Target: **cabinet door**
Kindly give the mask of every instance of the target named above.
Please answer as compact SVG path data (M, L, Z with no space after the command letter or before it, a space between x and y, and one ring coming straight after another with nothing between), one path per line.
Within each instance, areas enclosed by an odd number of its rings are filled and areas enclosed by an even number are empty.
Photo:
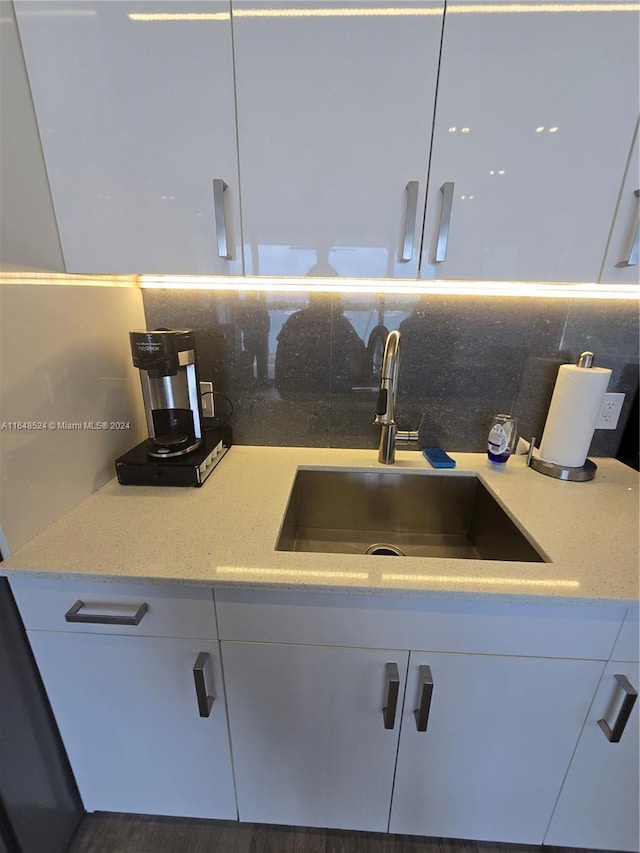
M390 832L531 844L541 843L582 725L604 664L599 662L455 654L411 653L390 825ZM429 666L433 684L432 696L426 731L419 731L416 710L422 707L425 666Z
M640 234L640 155L638 133L637 127L630 156L618 203L600 279L601 282L616 284L638 284L640 277Z
M233 786L225 704L217 643L207 640L181 640L161 638L56 633L29 631L29 637L86 809L228 819L237 818ZM203 671L208 695L215 697L208 717L200 716L192 669L201 652L209 654Z
M16 0L16 11L67 271L85 273L242 273L230 12L230 0L197 0L130 2L69 3ZM222 195L228 239L226 251L218 244L217 229L225 224L214 210L213 179L223 180L229 187Z
M240 820L245 821L378 831L387 830L404 682L408 653L395 651L223 642L222 647ZM397 710L393 728L384 728L383 707L388 706L387 663L397 664L399 675Z
M636 701L618 742L610 742L599 721L604 719L612 730L621 712L626 695L625 689L615 675L623 675L637 692L640 684L640 666L632 663L610 662L607 666L584 727L545 839L545 844L589 848L639 851L639 782L638 759L640 747L639 738L639 709Z
M383 277L417 277L431 129L444 4L439 0L330 0L320 3L310 0L233 0L235 66L238 108L238 130L246 272L252 274Z
M519 5L503 0L488 5L482 0L451 0L447 3L420 274L425 278L597 282L637 115L638 91L638 45L637 4L628 1L608 7L592 2L540 3L534 0Z

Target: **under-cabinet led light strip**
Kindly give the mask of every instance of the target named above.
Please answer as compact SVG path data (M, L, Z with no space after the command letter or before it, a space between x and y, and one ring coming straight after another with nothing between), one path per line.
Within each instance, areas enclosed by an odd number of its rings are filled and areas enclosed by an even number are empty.
M23 285L64 285L131 288L140 288L139 276L131 275L116 275L112 276L102 275L80 275L51 272L44 272L18 271L12 272L0 270L0 285L18 284Z
M466 281L324 278L287 278L271 277L144 275L136 276L92 276L39 272L0 272L0 284L61 285L116 287L149 289L292 293L306 294L313 292L364 294L477 296L494 297L616 300L640 301L640 285L616 285L589 283L476 282Z
M590 283L569 284L561 283L446 281L434 280L409 281L394 279L374 279L364 280L340 278L314 278L163 276L141 275L138 280L142 289L162 289L285 292L307 293L311 292L414 295L451 295L577 299L610 299L638 300L640 296L640 287L632 285L609 285Z

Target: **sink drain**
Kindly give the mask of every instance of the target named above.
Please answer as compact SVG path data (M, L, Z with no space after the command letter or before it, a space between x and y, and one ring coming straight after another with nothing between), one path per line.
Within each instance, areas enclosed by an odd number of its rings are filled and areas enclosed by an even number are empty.
M405 556L405 553L398 547L390 544L382 543L378 543L370 546L365 553L369 555Z

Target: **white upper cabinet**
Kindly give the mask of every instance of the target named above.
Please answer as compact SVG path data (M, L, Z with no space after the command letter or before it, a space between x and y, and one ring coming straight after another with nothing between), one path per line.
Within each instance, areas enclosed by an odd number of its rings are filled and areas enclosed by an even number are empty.
M245 266L247 274L382 277L417 277L443 11L442 0L351 0L276 0L234 0L233 19Z
M633 143L610 237L600 279L601 282L615 284L638 284L640 277L640 154L637 126Z
M15 5L67 271L101 273L242 273L230 7L229 0L147 0L143 2L43 2L16 0ZM217 218L214 204L213 179L221 181Z
M507 0L451 0L447 3L420 274L425 278L597 282L637 116L638 92L638 36L637 3L606 4L568 0L550 4L529 0L516 4Z
M637 158L627 177L630 187L619 195L639 101L637 1L566 0L546 4L535 0L448 0L424 0L113 0L14 0L67 272L89 273L229 274L598 282L609 245L602 281L633 281L635 268L619 268L637 215ZM608 243L617 203L616 227Z

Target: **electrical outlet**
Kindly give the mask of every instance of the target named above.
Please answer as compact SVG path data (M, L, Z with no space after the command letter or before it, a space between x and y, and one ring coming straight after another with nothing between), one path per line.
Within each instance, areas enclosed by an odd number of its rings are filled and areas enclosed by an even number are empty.
M200 381L199 386L200 386L200 390L202 409L202 413L204 417L214 417L214 404L213 381Z
M595 428L598 429L606 429L611 430L616 429L625 397L625 393L606 393L604 399L599 418Z

